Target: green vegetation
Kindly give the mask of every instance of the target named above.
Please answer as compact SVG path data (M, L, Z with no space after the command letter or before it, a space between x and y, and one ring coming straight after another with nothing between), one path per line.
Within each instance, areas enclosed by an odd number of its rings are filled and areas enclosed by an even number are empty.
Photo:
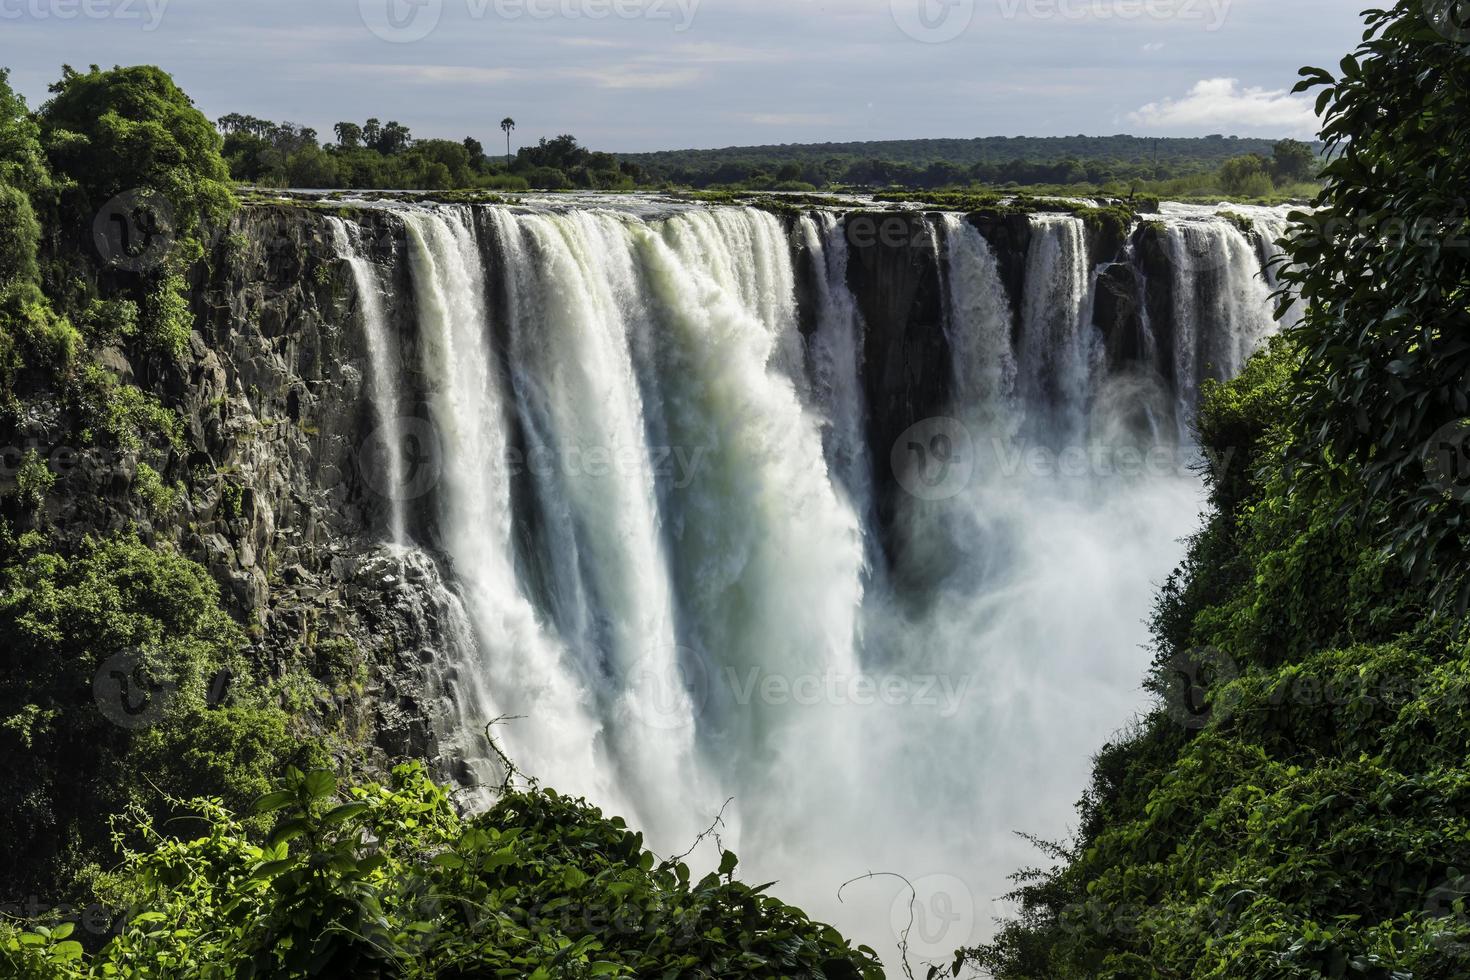
M55 552L40 534L0 540L0 633L7 638L0 661L0 758L7 773L0 816L8 845L0 875L10 887L30 892L81 888L110 848L106 816L136 805L151 813L171 814L167 796L218 795L240 806L260 792L282 759L320 760L255 686L236 686L244 694L210 703L215 679L225 672L246 677L241 629L220 609L218 587L201 567L164 548L149 548L127 537L87 542L72 557Z
M263 187L423 190L526 190L532 187L551 190L580 189L629 190L644 179L639 167L620 164L613 155L588 151L569 135L523 148L503 164L488 156L479 140L414 140L408 128L397 122L338 123L334 128L338 142L322 147L314 130L291 123L279 124L233 113L218 121L225 136L223 151L235 180ZM503 120L508 142L514 120Z
M133 830L140 843L104 884L104 894L137 910L119 937L94 957L87 957L67 927L0 932L0 961L22 978L86 978L122 975L163 980L235 976L399 978L500 977L562 978L621 977L877 978L883 976L871 951L853 950L834 930L812 923L797 911L734 879L736 856L725 851L717 871L695 881L684 862L657 859L621 820L546 790L507 791L487 814L463 820L417 765L398 767L389 786L367 785L340 792L330 772L292 770L282 786L258 799L250 812L273 825L263 837L216 800L197 800L194 837L180 841L143 820Z
M1157 656L1149 683L1162 705L1099 755L1075 840L1047 850L1055 865L1018 875L1021 914L989 945L963 952L964 960L1003 980L1135 980L1142 977L1445 980L1470 975L1470 637L1463 615L1470 575L1463 427L1470 381L1470 255L1462 191L1470 177L1470 123L1460 103L1470 81L1466 49L1428 26L1419 0L1403 0L1393 10L1369 12L1365 43L1333 73L1307 68L1301 89L1319 88L1332 159L1315 219L1301 214L1283 279L1300 291L1306 311L1304 326L1271 344L1236 381L1208 388L1198 422L1201 445L1230 466L1210 478L1212 513L1158 599L1152 625ZM1399 222L1422 223L1423 234L1395 233Z
M470 191L690 189L702 192L792 193L857 190L984 196L1023 189L1040 194L1117 198L1144 196L1176 200L1233 198L1267 202L1306 199L1317 192L1318 149L1291 139L1277 142L1220 137L1152 140L1126 136L1099 138L932 140L777 146L617 155L590 151L569 134L509 152L514 119L501 120L508 142L504 163L486 154L480 141L414 140L409 129L398 122L339 123L333 128L338 142L322 146L312 128L233 114L218 120L233 179L270 188Z
M1036 192L1119 197L1142 193L1174 199L1228 195L1259 197L1315 193L1315 186L1306 186L1316 169L1317 153L1314 147L1290 140L1276 142L1211 136L1201 139L1159 139L1082 136L1062 138L989 138L769 146L620 155L643 169L651 182L694 187L738 187L756 190L840 188L898 188L930 192L943 189L1010 190L1026 187ZM1226 187L1224 170L1246 166L1233 160L1265 161L1265 179L1248 186Z

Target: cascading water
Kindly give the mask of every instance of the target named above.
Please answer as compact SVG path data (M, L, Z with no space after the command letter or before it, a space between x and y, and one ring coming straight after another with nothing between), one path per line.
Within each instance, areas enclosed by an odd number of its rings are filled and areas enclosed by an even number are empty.
M360 228L333 216L328 221L333 233L335 246L353 273L369 359L369 383L377 428L368 451L373 454L373 465L389 498L390 541L398 548L405 547L407 540L404 494L399 489L406 486L405 467L401 451L404 444L403 415L398 386L398 357L383 303L383 288L375 268L359 249Z
M1007 414L1014 408L1018 370L1016 353L1013 349L1011 304L1003 287L994 250L982 235L959 215L946 214L941 217L949 257L946 266L949 295L949 339L952 352L956 400L971 409L996 415ZM1057 312L1057 320L1079 319L1080 301L1076 294L1086 257L1075 252L1061 263L1065 269L1063 308ZM1036 298L1026 313L1040 321L1049 298ZM1068 221L1065 243L1073 251L1080 246L1075 227ZM1047 239L1034 254L1049 252L1055 243ZM1038 260L1038 265L1049 265L1050 255ZM1063 330L1078 329L1077 322ZM1066 344L1075 348L1076 342L1069 339ZM1047 223L1043 228L1061 227Z
M1272 284L1263 266L1261 251L1231 219L1174 206L1166 223L1167 255L1175 270L1173 296L1173 382L1181 423L1188 421L1198 400L1200 386L1206 379L1234 377L1249 356L1276 326L1272 316ZM1261 239L1270 234L1270 227L1255 234ZM1274 243L1264 246L1276 255Z
M866 431L868 408L859 379L861 375L862 318L846 282L849 252L845 227L836 215L823 211L813 216L803 216L798 222L799 237L812 256L817 277L817 324L810 346L810 356L814 403L825 408L826 423L824 433L828 461L861 516L871 523L873 504L873 483Z
M1080 432L1085 420L1086 404L1091 388L1096 339L1090 318L1085 315L1090 297L1093 271L1088 261L1083 220L1069 216L1037 215L1033 221L1033 241L1027 259L1026 278L1029 286L1022 312L1022 325L1019 346L1021 396L1038 411L1045 405L1067 425Z
M907 886L892 878L838 886L868 871L903 873L915 887L913 953L937 958L986 934L1007 873L1034 860L1015 829L1061 838L1093 751L1140 706L1145 611L1195 523L1202 496L1188 448L1169 439L1140 447L1137 434L1108 422L1131 391L1109 376L1092 310L1096 276L1080 219L1034 215L1019 307L1011 301L991 242L960 215L943 215L918 246L937 250L953 396L944 418L923 421L908 435L924 480L889 470L891 447L868 445L871 406L862 378L865 324L848 282L849 247L842 221L820 212L792 223L746 208L688 209L647 219L606 211L394 207L405 228L428 413L441 445L442 474L430 497L432 545L446 567L463 628L441 653L448 694L440 749L466 781L491 787L501 779L480 734L491 719L515 715L496 737L523 770L629 817L664 852L682 851L733 796L721 834L750 878L782 880L778 893L880 950L893 950L911 911ZM1171 333L1181 401L1191 406L1207 364L1233 371L1269 326L1256 249L1227 221L1165 216L1169 242L1221 249L1217 270L1174 269ZM926 595L906 595L885 574L874 513L897 476L897 537L903 560L928 569ZM807 255L817 278L810 337L800 334L794 256ZM376 288L369 265L353 263L360 293ZM372 386L380 417L402 401ZM352 262L352 237L342 229L338 245Z

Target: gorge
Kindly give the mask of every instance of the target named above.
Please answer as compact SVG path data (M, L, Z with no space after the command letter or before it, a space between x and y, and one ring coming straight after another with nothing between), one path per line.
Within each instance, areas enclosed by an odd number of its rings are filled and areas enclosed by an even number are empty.
M343 698L343 712L372 754L426 759L474 807L505 777L485 730L526 775L627 817L658 853L680 853L712 824L751 880L780 880L775 892L888 955L910 919L910 953L937 959L988 935L1010 872L1034 859L1019 830L1060 838L1094 751L1144 706L1145 614L1203 508L1197 466L1229 466L1193 450L1188 419L1206 379L1231 376L1273 330L1271 262L1285 209L1169 205L1122 228L1064 212L705 208L655 196L581 201L563 196L514 206L284 199L241 209L191 289L200 323L186 392L191 471L208 487L167 530L226 583L270 659L319 629L353 637L375 664L364 698Z

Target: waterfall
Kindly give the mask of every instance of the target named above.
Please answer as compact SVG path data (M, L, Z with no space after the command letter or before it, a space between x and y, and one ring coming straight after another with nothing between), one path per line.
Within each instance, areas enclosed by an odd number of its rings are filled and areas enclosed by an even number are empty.
M509 715L496 740L525 772L629 818L661 853L683 852L732 796L721 835L751 877L782 880L780 894L881 950L891 950L910 907L903 886L875 882L835 903L838 885L869 870L894 870L916 883L921 913L944 930L911 938L911 950L938 957L985 936L1009 870L1034 861L1015 829L1060 838L1092 753L1141 705L1143 616L1197 521L1202 492L1187 445L1107 424L1113 403L1136 397L1126 380L1152 364L1108 366L1093 315L1098 272L1082 221L1067 215L1034 215L1013 302L996 248L961 215L939 215L914 247L935 250L952 397L933 426L958 477L942 488L897 486L888 448L870 446L865 339L907 324L867 324L854 291L844 221L826 212L784 221L757 209L684 207L651 217L581 207L528 209L391 205L404 229L421 379L439 478L423 501L424 539L405 571L427 591L419 619L445 623L434 669L444 696L435 734L444 766L487 803L502 774L482 735L487 722ZM1193 213L1165 215L1171 322L1144 325L1175 340L1169 396L1191 411L1203 377L1233 372L1271 327L1258 249L1230 221ZM399 362L377 275L347 224L331 218L335 243L358 279L375 418L385 425L403 414ZM895 547L927 576L922 597L891 580L875 514L879 494L896 493ZM813 263L812 310L798 310L796 259ZM1143 437L1149 464L1130 467Z
M1256 247L1232 221L1212 216L1201 219L1174 220L1167 223L1167 253L1173 268L1173 380L1178 415L1183 425L1197 407L1201 383L1209 378L1222 379L1236 375L1248 357L1274 328L1270 298L1271 286L1266 279Z
M729 762L738 755L732 786L798 775L777 736L797 726L811 731L816 713L742 694L740 685L769 678L855 672L855 624L862 594L863 545L857 514L839 492L824 459L820 419L805 407L790 376L792 347L799 351L791 251L777 219L760 211L732 209L677 215L655 230L641 227L634 242L660 338L655 374L672 445L702 459L686 487L669 497L672 568L687 641L715 679L705 711L712 727L703 747ZM830 729L811 736L826 739L837 733Z
M544 464L536 467L540 502L550 516L547 547L565 557L552 577L558 626L583 675L592 678L611 758L642 804L650 830L662 829L697 791L693 758L694 706L681 673L673 592L660 527L655 471L630 337L631 322L648 316L633 262L629 222L606 213L577 212L564 217L514 216L499 210L491 215L505 259L510 311L510 351L519 411Z
M949 338L952 354L956 401L972 411L1009 414L1013 409L1019 370L1012 342L1011 304L1001 281L997 258L992 248L976 228L954 213L942 216L948 260L946 266L949 297ZM1077 283L1069 282L1065 285L1064 306L1057 316L1079 318L1081 302L1072 294ZM1053 296L1037 296L1027 314L1040 319ZM1075 262L1085 262L1085 256L1066 259L1070 275ZM1067 247L1077 248L1077 241L1067 234Z
M827 459L859 514L871 522L874 503L871 465L867 445L867 404L860 382L862 366L862 335L865 328L846 280L849 252L844 223L834 214L824 212L801 218L798 223L800 238L812 256L817 274L817 325L811 341L811 368L814 390L812 402L826 411L824 438Z
M587 677L567 662L567 654L522 590L513 553L509 474L508 412L502 380L490 353L490 328L480 250L466 212L455 209L413 209L400 212L407 227L430 411L441 442L443 467L439 493L439 544L449 559L478 642L473 649L454 651L457 704L468 757L482 760L476 770L490 773L485 747L471 748L485 724L502 715L518 716L499 736L519 765L534 776L554 772L567 783L611 801L623 802L599 740L602 725L593 712Z
M1023 310L1018 355L1021 393L1034 407L1049 406L1050 414L1071 431L1082 430L1092 381L1092 367L1097 339L1088 313L1092 292L1093 270L1088 261L1083 220L1072 216L1043 214L1032 216L1033 236L1026 267L1027 290Z
M369 361L369 384L377 429L365 451L369 466L375 467L375 488L388 497L390 542L401 550L407 543L405 507L406 469L403 456L405 442L398 388L398 356L388 324L383 301L383 289L376 268L360 249L360 228L332 216L328 221L338 253L343 256L353 275Z

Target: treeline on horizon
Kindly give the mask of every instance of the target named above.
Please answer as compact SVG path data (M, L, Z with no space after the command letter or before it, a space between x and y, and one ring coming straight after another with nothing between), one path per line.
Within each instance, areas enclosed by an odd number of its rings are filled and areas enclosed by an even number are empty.
M570 134L546 139L504 155L489 152L477 138L415 140L409 128L396 121L340 122L333 127L335 142L323 142L314 128L231 113L216 123L224 136L224 156L236 181L260 186L310 189L489 190L524 191L669 189L791 191L892 189L931 190L978 187L1064 187L1110 194L1154 193L1177 197L1216 194L1264 198L1276 195L1306 196L1320 164L1320 144L1225 137L1150 139L1130 136L1033 138L1019 137L811 144L620 154L592 151Z

